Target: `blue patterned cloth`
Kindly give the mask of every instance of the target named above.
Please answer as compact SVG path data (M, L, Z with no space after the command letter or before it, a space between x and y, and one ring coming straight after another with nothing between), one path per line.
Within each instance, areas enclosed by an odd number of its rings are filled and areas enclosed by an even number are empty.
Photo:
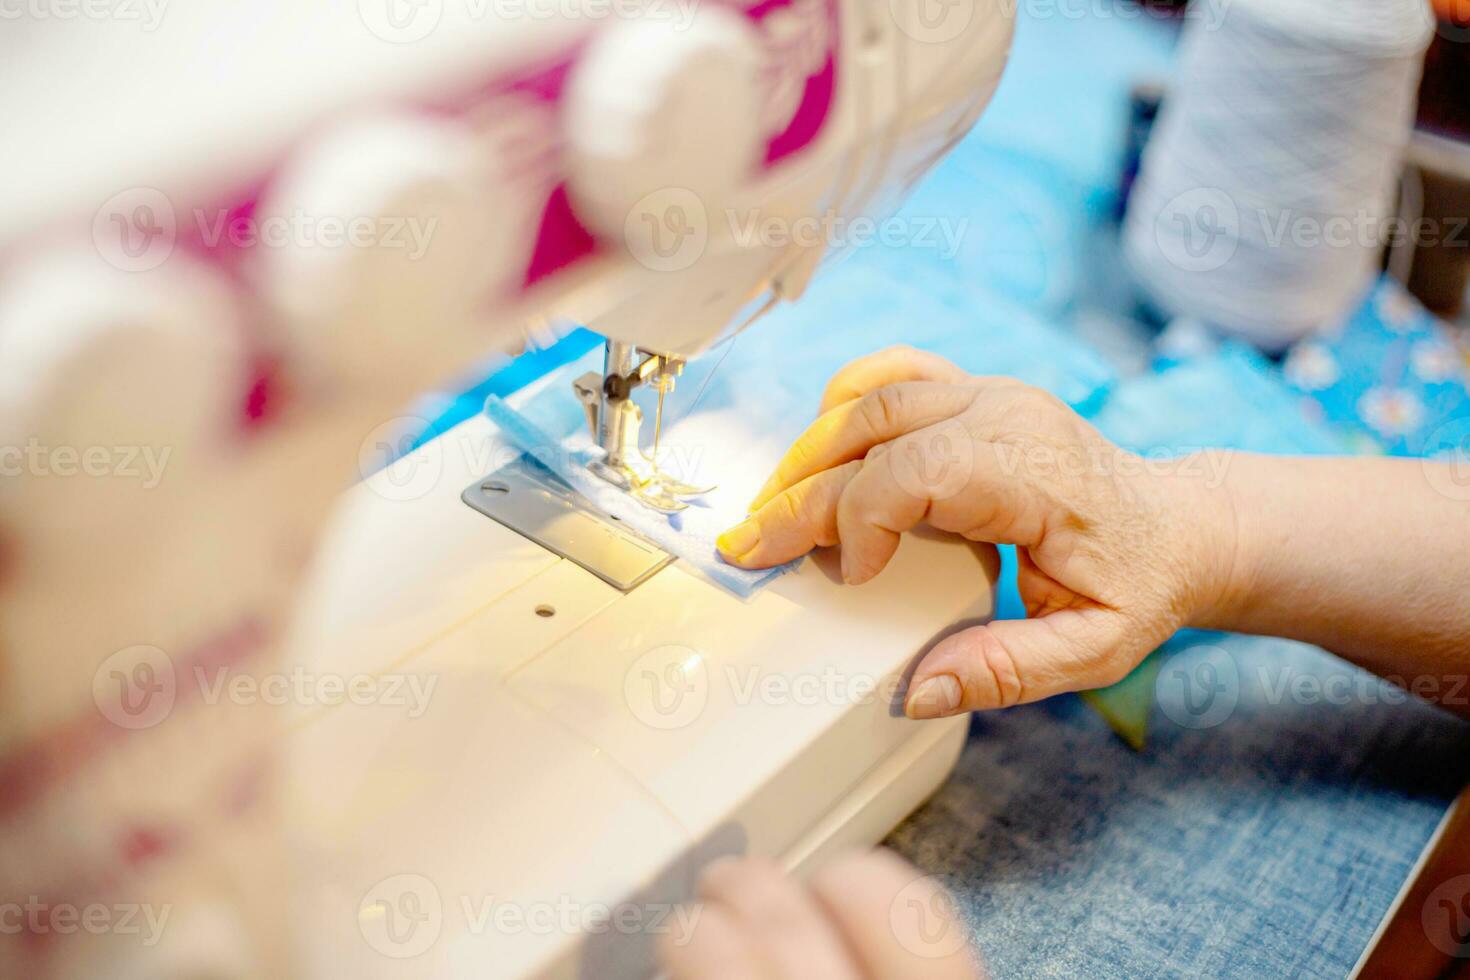
M1403 456L1431 455L1462 446L1470 416L1470 365L1447 326L1437 320L1395 281L1385 276L1350 318L1335 329L1298 344L1290 351L1283 367L1287 383L1301 395L1305 412L1343 430L1359 450Z
M1200 449L1221 448L1281 455L1323 455L1347 453L1349 445L1335 433L1300 410L1299 401L1281 381L1278 373L1261 355L1242 345L1229 343L1205 356L1177 363L1156 374L1131 379L1115 388L1092 421L1113 441L1144 456L1175 455Z

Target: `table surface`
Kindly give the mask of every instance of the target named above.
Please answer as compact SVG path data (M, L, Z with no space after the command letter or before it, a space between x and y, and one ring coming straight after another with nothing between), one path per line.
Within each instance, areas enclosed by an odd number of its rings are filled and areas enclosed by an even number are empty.
M1111 735L1103 721L1074 697L977 717L954 779L892 836L889 844L955 888L996 977L1344 977L1350 972L1459 788L1470 779L1470 725L1400 694L1315 648L1265 638L1227 637L1175 642L1162 666L1148 746L1137 754Z

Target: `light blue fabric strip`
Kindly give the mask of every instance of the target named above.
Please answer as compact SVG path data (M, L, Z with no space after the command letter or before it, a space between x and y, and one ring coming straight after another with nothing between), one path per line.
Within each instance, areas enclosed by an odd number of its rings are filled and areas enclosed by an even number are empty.
M795 566L795 562L768 570L750 571L726 564L717 553L714 539L734 522L725 512L695 505L676 515L664 515L646 507L588 471L587 466L601 455L589 439L557 439L496 395L491 395L485 405L486 414L517 447L547 467L598 509L617 518L650 541L688 563L710 579L738 596L748 597L761 586Z

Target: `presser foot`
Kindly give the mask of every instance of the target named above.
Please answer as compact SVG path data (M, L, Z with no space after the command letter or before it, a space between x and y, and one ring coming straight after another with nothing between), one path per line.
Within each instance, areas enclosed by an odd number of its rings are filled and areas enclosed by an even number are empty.
M643 505L664 514L673 514L687 509L690 505L671 493L656 479L650 479L630 489L630 494Z
M604 460L599 460L588 464L588 469L596 476L624 491L629 491L643 480L638 474L625 464L614 464Z
M630 345L609 341L605 352L603 373L590 371L573 381L574 392L584 407L592 436L607 455L588 467L597 476L624 491L646 507L665 514L675 514L689 507L687 501L715 490L714 486L700 487L676 479L660 471L657 462L663 425L665 396L674 389L675 379L682 371L684 360L659 354L644 354ZM631 392L642 385L653 388L658 394L651 453L638 446L643 411L632 401ZM647 468L635 467L636 457L641 457Z
M673 514L688 508L689 504L683 500L664 483L661 473L646 477L625 463L614 463L603 459L590 464L589 469L593 474L626 492L641 504L661 513Z
M658 466L656 453L646 452L640 449L639 454L647 466L649 472L648 481L658 483L667 494L680 499L691 499L703 496L716 490L718 485L696 486L679 480L662 471ZM655 446L657 443L657 435L655 435Z
M692 485L676 479L658 470L654 469L647 481L658 483L666 493L676 498L685 499L694 499L710 493L717 489L717 485L713 485L702 487Z
M697 487L680 481L656 470L641 485L630 491L636 499L648 506L666 513L673 513L686 509L689 505L687 501L696 499L714 491L718 486Z

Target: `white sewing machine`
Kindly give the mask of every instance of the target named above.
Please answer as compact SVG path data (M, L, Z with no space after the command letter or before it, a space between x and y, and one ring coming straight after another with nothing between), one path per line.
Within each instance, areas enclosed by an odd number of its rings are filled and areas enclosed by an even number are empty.
M824 247L742 240L735 216L791 220L884 209L967 131L997 86L1012 27L998 0L929 7L921 0L551 6L360 1L356 10L281 2L172 8L147 31L102 22L34 23L4 42L14 82L0 94L8 175L0 189L0 445L35 448L0 485L1 893L167 905L172 925L147 945L121 931L61 937L44 928L0 939L0 964L36 976L258 976L291 968L302 976L647 976L651 944L712 856L758 852L806 869L836 847L877 841L942 782L962 744L965 722L909 723L895 707L903 670L944 630L989 615L994 556L960 541L911 534L887 574L859 590L842 587L826 555L741 602L614 524L528 481L487 420L468 422L332 501L355 450L371 464L406 398L551 317L573 317L611 338L604 381L580 392L611 463L639 439L633 387L666 387L683 363L774 300L800 298ZM160 463L152 481L124 479L125 449ZM63 447L99 464L60 481Z

